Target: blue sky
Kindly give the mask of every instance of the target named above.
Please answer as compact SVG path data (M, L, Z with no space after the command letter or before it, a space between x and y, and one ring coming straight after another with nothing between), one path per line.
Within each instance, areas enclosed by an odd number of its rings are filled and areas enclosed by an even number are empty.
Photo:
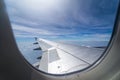
M6 5L7 9L10 19L11 23L16 39L28 39L36 37L54 40L71 40L90 41L109 41L112 31L114 23L116 11L117 11L117 5L119 0L5 0Z

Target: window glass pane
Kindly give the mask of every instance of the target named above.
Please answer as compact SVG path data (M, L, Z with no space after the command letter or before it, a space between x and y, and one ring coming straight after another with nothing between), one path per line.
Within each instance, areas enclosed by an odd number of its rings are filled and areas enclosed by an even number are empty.
M19 49L26 59L36 68L47 73L56 74L62 74L69 73L87 68L88 67L96 61L102 55L108 44L110 40L113 30L117 9L119 0L5 0L7 10L10 20L15 38Z

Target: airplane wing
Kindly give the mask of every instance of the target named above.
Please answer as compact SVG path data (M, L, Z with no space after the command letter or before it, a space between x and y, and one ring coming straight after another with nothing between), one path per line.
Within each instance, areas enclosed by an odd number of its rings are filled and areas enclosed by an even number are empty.
M67 44L56 42L51 41L43 39L39 39L41 38L37 39L37 43L38 43L43 53L39 63L37 61L38 65L37 65L39 69L45 72L46 72L54 74L60 74L67 73L83 69L87 67L93 63L93 62L99 58L102 53L103 53L104 49L97 48L87 47L82 46L78 46Z

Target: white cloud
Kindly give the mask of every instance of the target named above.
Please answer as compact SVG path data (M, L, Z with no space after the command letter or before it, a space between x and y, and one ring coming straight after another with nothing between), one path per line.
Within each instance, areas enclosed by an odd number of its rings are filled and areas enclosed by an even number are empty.
M101 7L103 6L97 6L101 4L101 2L104 3L104 1L94 0L90 0L86 2L87 1L81 0L50 0L52 1L44 0L5 0L5 2L6 2L9 14L12 25L14 31L16 36L21 37L28 37L36 35L37 36L47 37L58 38L62 35L67 36L67 38L78 38L82 40L105 40L109 39L110 36L106 34L107 32L107 30L111 30L112 28L111 24L112 24L113 19L113 14L109 13L104 13L108 10L107 8L105 12L104 11ZM105 31L105 33L102 33L102 31ZM96 32L98 34L92 34ZM93 33L91 34L86 34L88 33ZM79 34L83 34L84 35L79 35ZM99 30L98 32L95 30ZM105 4L104 7L106 7ZM96 4L98 5L93 5ZM112 4L111 6L113 6Z
M28 35L28 36L32 35L41 36L53 36L66 35L77 33L72 30L62 29L56 28L56 30L54 26L53 28L55 29L51 30L48 26L48 28L45 28L45 29L41 27L42 28L37 28L26 26L14 24L12 24L12 27L14 31L15 36L16 35L20 34L19 35L25 34ZM26 34L26 33L27 33L28 34Z
M52 32L40 29L28 27L23 26L19 25L13 24L12 25L13 30L15 30L27 32L34 34L45 35L49 35L54 34Z
M111 36L111 34L86 34L82 36L82 38L83 36L82 41L109 41Z

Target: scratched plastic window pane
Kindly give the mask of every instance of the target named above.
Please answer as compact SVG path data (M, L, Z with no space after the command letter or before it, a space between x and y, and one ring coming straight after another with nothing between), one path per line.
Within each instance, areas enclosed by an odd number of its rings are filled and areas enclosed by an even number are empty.
M47 73L54 74L62 74L69 73L77 71L84 69L88 67L96 61L97 61L100 56L102 55L108 44L110 40L113 30L116 13L117 12L118 0L5 0L7 10L10 20L14 35L15 38L19 49L26 59L36 68Z

